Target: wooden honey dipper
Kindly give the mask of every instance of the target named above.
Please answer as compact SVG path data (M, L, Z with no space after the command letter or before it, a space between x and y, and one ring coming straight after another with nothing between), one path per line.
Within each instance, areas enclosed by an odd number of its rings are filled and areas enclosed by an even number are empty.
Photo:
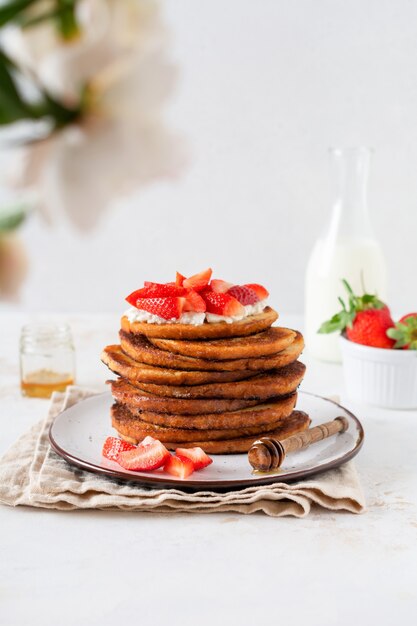
M312 444L327 438L336 434L345 432L349 426L348 420L344 416L339 416L333 420L319 425L289 437L280 441L270 437L264 437L254 442L248 453L248 459L251 466L258 471L271 471L279 468L288 453L306 448Z

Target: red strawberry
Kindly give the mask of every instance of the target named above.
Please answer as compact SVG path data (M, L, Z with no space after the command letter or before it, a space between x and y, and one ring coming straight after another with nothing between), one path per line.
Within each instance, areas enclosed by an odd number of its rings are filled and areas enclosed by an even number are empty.
M182 459L186 459L190 460L193 464L195 470L199 470L207 466L213 462L213 461L204 451L201 447L195 447L191 448L176 448L176 456Z
M121 439L116 437L107 437L104 443L102 451L102 455L108 459L113 461L117 461L118 456L122 451L126 451L131 450L136 448L136 446Z
M184 280L183 282L183 286L188 289L192 289L196 291L200 291L203 288L209 283L212 274L212 270L213 269L209 268L205 270Z
M347 281L343 279L343 283L348 293L349 301L347 307L343 300L339 298L343 308L329 320L323 323L318 332L321 333L329 333L337 331L345 331L347 338L353 342L373 347L386 348L393 348L394 342L387 334L388 329L392 328L394 324L388 307L374 295L370 294L366 294L356 297Z
M417 350L417 313L410 313L405 315L396 323L394 327L387 332L388 336L396 341L394 348L412 349Z
M206 303L208 312L224 316L235 316L244 315L244 307L232 296L225 293L221 294L221 293L208 292L203 294L203 297Z
M260 300L256 292L252 289L246 286L240 286L236 285L227 291L228 294L236 298L241 304L245 306L254 304Z
M186 296L186 290L182 287L178 287L172 284L168 284L148 283L147 286L135 291L129 295L126 299L131 305L136 306L137 300L140 299L174 297Z
M177 271L176 274L176 280L175 282L176 286L181 287L183 286L183 281L184 283L185 278L182 274Z
M232 286L233 288L233 284L219 279L212 279L210 283L211 290L215 292L216 293L226 293Z
M185 298L184 309L182 310L186 311L201 312L206 312L206 304L204 300L199 293L191 289L187 294Z
M388 329L392 328L394 323L390 315L388 309L370 309L358 312L351 327L347 326L346 335L350 341L368 346L383 348L393 348L395 343L387 334Z
M204 298L204 295L208 293L213 293L213 288L212 290L211 285L207 285L204 287L198 292L200 296Z
M192 461L187 458L182 458L170 455L166 462L164 466L164 470L168 473L174 476L182 479L186 478L194 472L194 466Z
M259 300L263 300L267 298L269 296L269 292L261 285L257 284L246 284L243 286L252 289L257 295L259 299Z
M162 298L137 299L136 303L136 308L143 310L167 320L172 319L177 319L181 316L184 306L185 298L181 297L166 297Z
M400 318L399 322L401 323L406 321L410 319L417 319L417 313L408 313Z
M147 445L153 443L158 440L150 436L146 436L140 443L140 445Z
M144 281L144 287L163 286L167 285L168 286L177 286L175 282L173 281L165 283L157 283L150 281Z
M151 471L162 467L170 456L169 452L161 442L157 440L153 440L149 443L145 443L146 439L133 450L122 452L118 455L117 462L125 469L133 471Z

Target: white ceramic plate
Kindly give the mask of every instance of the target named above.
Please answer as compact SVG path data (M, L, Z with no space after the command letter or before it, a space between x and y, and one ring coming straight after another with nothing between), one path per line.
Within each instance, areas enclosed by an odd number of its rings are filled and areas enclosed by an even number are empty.
M116 463L103 458L100 451L107 436L115 435L110 423L110 407L113 401L110 393L105 393L85 400L61 413L51 425L49 436L53 449L68 462L80 468L119 479L135 481L157 487L166 486L191 489L231 489L275 482L287 482L309 476L339 466L354 457L360 450L364 437L363 427L357 418L345 408L330 400L304 392L299 392L297 408L308 413L312 421L311 427L343 415L349 420L349 429L345 432L315 444L306 449L288 456L277 473L260 475L253 473L246 454L212 455L213 463L202 471L194 472L187 480L182 480L165 473L162 469L151 472L136 472L124 470Z

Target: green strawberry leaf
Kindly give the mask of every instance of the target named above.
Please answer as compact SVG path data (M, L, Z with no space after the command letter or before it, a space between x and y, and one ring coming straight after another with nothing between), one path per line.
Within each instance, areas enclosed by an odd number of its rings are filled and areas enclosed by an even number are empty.
M336 314L329 320L323 323L318 330L318 334L327 334L338 331L342 332L346 327L350 325L351 321L351 317L349 311L343 310Z
M396 341L394 348L401 348L406 347L409 349L417 349L417 317L411 317L401 322L397 322L394 327L387 330L387 336Z
M364 294L361 296L356 296L346 279L341 280L348 294L348 307L340 296L338 300L342 306L342 310L334 315L331 319L324 322L319 328L318 333L325 334L338 331L342 332L348 327L352 327L357 313L370 309L382 309L385 305L382 301L378 299L376 295L370 294Z

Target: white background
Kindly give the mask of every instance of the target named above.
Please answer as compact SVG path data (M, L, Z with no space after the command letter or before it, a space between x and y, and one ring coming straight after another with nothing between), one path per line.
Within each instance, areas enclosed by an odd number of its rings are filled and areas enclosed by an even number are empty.
M370 200L374 229L383 246L389 266L391 305L396 311L416 309L413 288L416 267L417 197L417 3L404 0L260 0L166 0L162 7L172 33L171 55L181 69L177 90L168 110L169 123L187 137L193 157L187 170L179 180L155 184L140 195L112 209L92 233L80 235L64 222L49 230L35 215L22 230L31 260L31 272L24 289L22 304L27 310L116 311L123 309L123 297L147 279L169 281L177 268L187 275L211 265L218 277L237 282L263 282L273 293L272 303L281 311L302 311L304 270L312 245L328 219L331 202L327 150L330 145L369 145L376 149L370 179Z

